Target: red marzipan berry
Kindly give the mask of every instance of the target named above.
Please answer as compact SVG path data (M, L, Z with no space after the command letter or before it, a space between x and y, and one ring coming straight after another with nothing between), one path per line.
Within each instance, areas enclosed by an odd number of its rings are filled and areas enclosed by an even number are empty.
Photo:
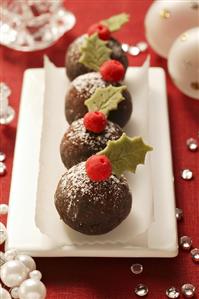
M88 30L88 35L91 35L95 33L98 33L99 38L103 40L108 40L110 39L111 33L108 28L108 27L104 25L99 23L94 23L96 24L91 25Z
M93 181L101 181L105 180L110 177L110 176L112 172L112 166L110 160L104 155L92 155L86 162L86 171L89 178Z
M84 125L87 130L95 133L99 133L103 132L107 124L107 119L103 112L95 111L97 112L89 112L85 114L83 121Z
M125 72L124 66L118 61L116 60L108 60L102 64L100 68L100 72L102 76L105 81L113 82L117 82L122 80L124 78Z

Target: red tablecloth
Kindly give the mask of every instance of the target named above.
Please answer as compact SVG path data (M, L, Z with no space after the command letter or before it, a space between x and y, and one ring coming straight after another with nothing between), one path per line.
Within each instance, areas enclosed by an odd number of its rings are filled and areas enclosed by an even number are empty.
M133 290L136 284L140 282L145 283L149 288L148 298L158 299L165 298L165 289L173 285L179 287L185 282L189 282L199 286L199 276L198 265L193 263L189 254L181 251L177 258L169 259L142 259L122 258L118 259L104 258L65 258L37 259L37 267L43 274L43 278L48 290L47 299L122 299L135 298ZM10 50L4 47L0 47L0 79L9 84L12 89L11 102L17 113L15 120L10 126L0 127L0 150L4 151L7 155L6 163L8 171L6 177L0 177L1 184L0 197L1 202L8 202L9 193L18 116L23 73L26 68L41 67L44 53L57 65L63 67L65 50L71 41L77 36L86 31L89 25L98 20L106 18L113 14L125 11L131 14L131 22L115 35L124 42L135 43L145 39L143 22L145 14L152 0L124 0L117 1L103 0L99 1L93 0L68 0L66 6L77 16L77 23L73 30L65 34L63 38L50 48L46 50L33 53L23 53ZM179 235L187 235L192 237L194 247L199 247L199 191L199 152L189 152L186 147L186 138L191 137L197 137L199 129L199 101L191 99L183 95L173 84L167 74L167 81L171 134L176 197L177 206L182 208L185 214L183 222L179 223ZM151 66L162 66L167 72L166 61L157 56L153 51L149 50L151 57ZM138 277L133 275L130 270L131 263L140 262L144 267L144 273ZM194 173L194 179L190 181L183 181L180 177L180 171L184 168L191 168ZM129 57L130 65L141 65L145 57L145 53L137 57Z

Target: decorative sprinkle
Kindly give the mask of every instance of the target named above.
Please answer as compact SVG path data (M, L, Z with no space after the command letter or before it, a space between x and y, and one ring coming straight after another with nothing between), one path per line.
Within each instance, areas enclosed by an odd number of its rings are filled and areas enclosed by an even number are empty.
M142 297L146 296L148 293L148 287L143 284L139 284L135 287L134 291L137 296Z
M180 296L180 292L177 288L173 287L171 287L166 290L166 295L169 299L170 298L174 299L179 297Z
M171 17L171 12L167 9L162 9L160 12L160 17L164 19L167 19Z
M181 289L182 293L184 296L184 297L188 298L192 298L195 294L195 291L196 289L194 285L189 283L185 283L187 284L182 285Z
M6 154L4 152L0 152L0 162L4 162L6 158Z
M199 249L197 248L195 248L191 250L191 253L192 259L195 263L199 263Z
M4 162L0 162L0 176L4 176L6 174L7 170L6 166Z
M191 249L192 245L192 239L190 237L186 236L182 236L181 238L180 236L180 245L183 250L188 251Z
M185 180L191 180L193 178L193 174L191 170L189 169L186 169L182 170L181 174L181 178Z
M196 82L191 82L190 84L191 88L195 90L199 90L199 82L195 81Z
M179 221L183 219L183 213L182 209L176 208L176 217L177 221Z
M0 204L0 215L6 215L8 212L8 205L6 204Z
M192 151L196 151L198 148L198 144L197 140L193 138L189 138L188 140L187 138L186 144L189 150Z
M142 265L137 263L138 264L133 264L130 269L131 269L132 273L138 275L136 274L141 274L143 271L143 266Z

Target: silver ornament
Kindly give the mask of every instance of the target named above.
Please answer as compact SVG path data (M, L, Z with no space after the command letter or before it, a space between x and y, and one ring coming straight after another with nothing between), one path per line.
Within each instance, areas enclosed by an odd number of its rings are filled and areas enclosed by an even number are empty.
M1 267L0 274L0 276L2 281L5 285L6 286L11 288L14 287L19 286L27 277L28 272L27 269L22 262L15 260L11 260L7 262Z
M182 209L178 208L176 208L175 212L176 210L176 217L177 221L179 221L183 219L183 213Z
M141 274L143 271L143 266L142 265L137 263L138 264L133 264L130 269L131 269L132 273L138 275L136 274Z
M182 170L181 174L181 178L185 180L191 180L193 177L193 172L189 169L185 169L183 170Z
M199 263L199 249L197 248L195 248L191 250L191 253L192 259L195 263Z
M173 287L171 287L166 290L166 295L169 299L170 298L174 299L179 297L180 296L180 292L177 288Z
M41 281L33 279L27 279L20 285L19 290L19 298L22 299L32 298L39 299L44 299L46 296L46 288L44 284Z
M134 291L137 296L143 297L147 295L148 293L148 287L143 284L139 284L135 287Z
M185 250L189 251L191 249L192 245L192 239L190 237L186 236L182 236L181 238L180 236L180 245L183 250Z
M189 150L192 151L196 151L198 147L198 143L196 139L192 138L188 138L190 139L187 139L186 143Z
M0 162L0 176L4 176L6 174L7 170L6 166L4 162Z
M0 222L0 244L2 244L6 241L7 237L7 232L6 228L3 223Z
M25 265L28 270L28 272L30 272L36 269L36 264L32 257L31 257L27 255L23 255L21 254L16 256L16 260L19 260L20 261Z
M6 215L8 212L8 205L6 204L0 204L0 215Z
M182 293L184 296L184 297L188 298L192 298L195 294L195 288L196 290L195 286L189 283L185 283L187 284L182 285L181 289Z

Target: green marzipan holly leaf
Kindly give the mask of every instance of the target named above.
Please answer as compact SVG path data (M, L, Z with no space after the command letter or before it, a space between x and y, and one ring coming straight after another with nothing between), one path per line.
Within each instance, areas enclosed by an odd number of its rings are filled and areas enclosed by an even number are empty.
M110 59L110 55L112 51L105 45L108 43L99 39L97 33L94 34L90 36L86 37L85 36L85 41L82 46L80 50L81 51L81 55L79 61L79 62L83 64L90 69L95 70L93 71L98 71L100 66L106 61Z
M108 19L104 20L101 22L102 24L107 26L111 32L117 31L118 30L125 24L129 21L129 15L125 13L122 13L111 17Z
M123 134L118 140L114 141L108 141L106 148L98 153L98 154L102 155L106 155L110 160L112 165L112 169L113 173L119 176L120 175L125 171L127 170L133 172L134 174L139 163L140 164L144 164L145 158L147 152L152 150L152 147L144 143L141 137L136 137L132 138L128 137L124 132Z
M126 86L121 86L117 87L110 85L108 87L102 88L97 88L92 96L85 101L85 105L87 106L89 112L90 111L100 111L104 113L107 117L109 113L112 109L113 110L117 109L118 104L125 99L122 93L125 89L126 91Z

